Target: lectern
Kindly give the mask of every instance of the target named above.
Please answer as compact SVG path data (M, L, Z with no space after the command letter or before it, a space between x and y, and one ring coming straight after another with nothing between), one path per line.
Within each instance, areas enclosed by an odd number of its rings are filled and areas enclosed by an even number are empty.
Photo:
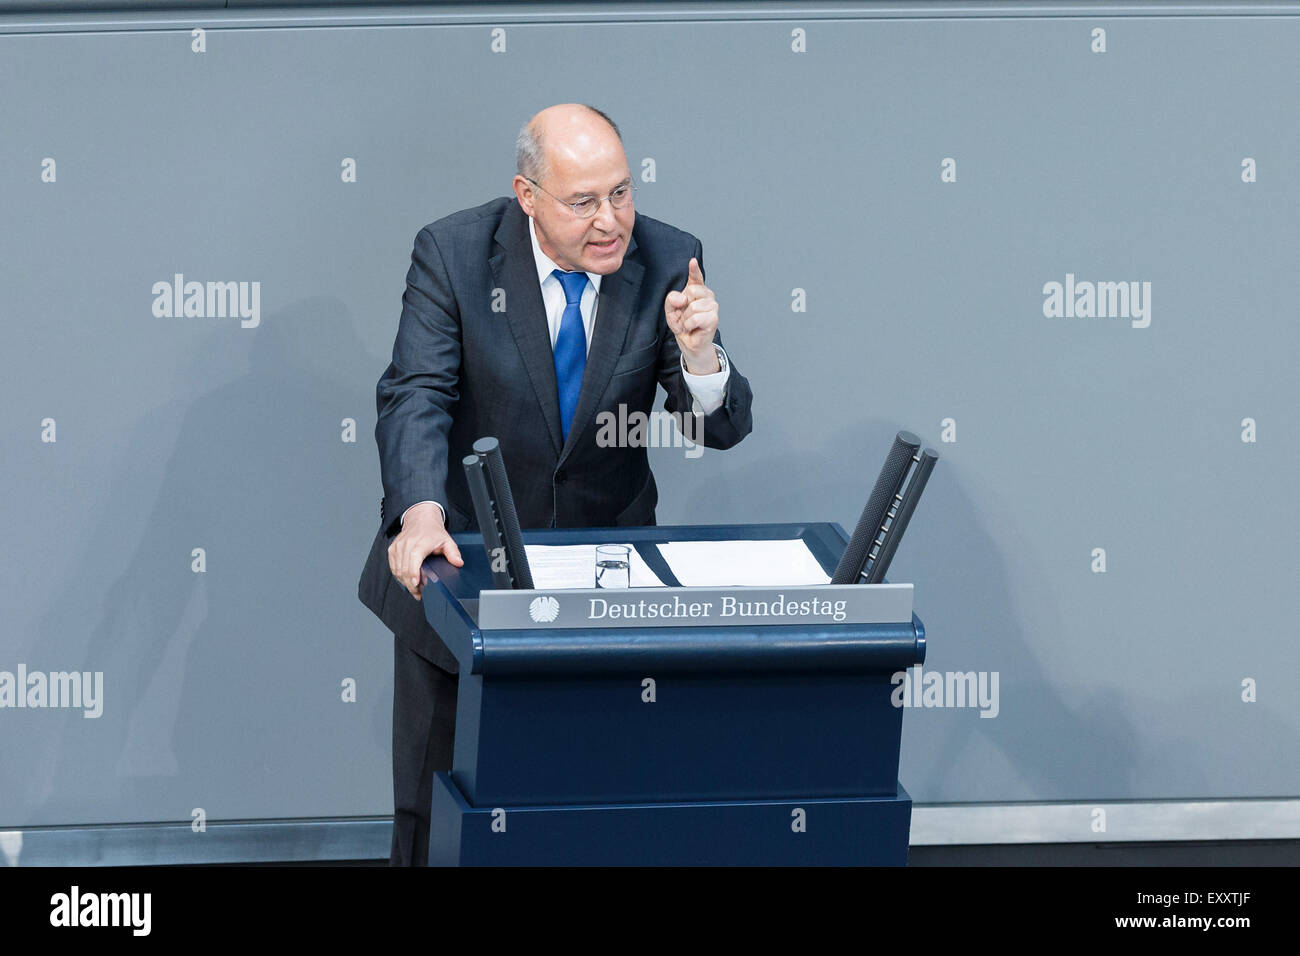
M925 639L908 584L682 588L654 545L668 541L802 539L830 576L849 538L837 523L527 530L525 544L631 543L667 587L616 590L494 590L489 560L476 533L454 535L466 564L458 569L438 555L425 562L423 600L428 621L460 661L453 770L435 774L429 849L430 865L904 865L907 860L911 799L897 779L903 708L893 705L894 675L924 661Z

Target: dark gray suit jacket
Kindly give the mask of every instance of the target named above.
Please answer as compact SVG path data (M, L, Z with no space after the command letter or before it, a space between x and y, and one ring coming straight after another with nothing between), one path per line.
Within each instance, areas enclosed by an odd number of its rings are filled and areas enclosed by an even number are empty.
M638 213L620 270L602 278L593 333L580 395L567 441L562 441L553 352L525 214L512 194L425 225L415 240L392 361L377 384L377 435L384 493L380 506L381 521L359 583L358 598L416 652L454 674L458 663L427 624L422 607L390 573L386 550L405 510L422 499L443 504L449 532L477 529L461 461L476 439L490 435L500 441L521 528L654 525L657 491L645 447L599 447L596 441L599 411L651 412L657 383L666 389L665 409L689 413L693 404L680 369L680 351L663 315L665 295L685 285L689 258L695 256L703 269L701 242L690 234ZM750 385L732 362L723 405L702 419L702 444L721 450L735 445L752 430Z

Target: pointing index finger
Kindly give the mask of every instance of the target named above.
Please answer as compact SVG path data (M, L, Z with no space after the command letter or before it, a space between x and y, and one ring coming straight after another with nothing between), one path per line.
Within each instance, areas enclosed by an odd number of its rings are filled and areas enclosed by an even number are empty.
M693 257L689 260L687 283L682 292L690 299L695 300L712 293L704 283L704 279L697 260Z

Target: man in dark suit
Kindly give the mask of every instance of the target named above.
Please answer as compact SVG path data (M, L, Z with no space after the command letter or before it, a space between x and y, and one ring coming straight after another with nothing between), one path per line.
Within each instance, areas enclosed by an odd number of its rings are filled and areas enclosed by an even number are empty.
M538 113L520 132L514 194L427 224L416 237L391 363L377 385L377 437L384 491L380 524L359 583L359 597L395 634L393 753L395 809L391 864L425 864L433 771L451 768L459 664L425 620L420 567L432 553L463 565L451 533L477 528L461 460L480 436L499 439L521 528L654 525L657 492L643 441L597 442L599 412L651 413L657 383L665 388L667 411L695 417L687 438L719 450L737 444L752 429L750 387L720 346L717 299L704 283L699 239L634 211L635 189L616 125L594 107L566 103Z

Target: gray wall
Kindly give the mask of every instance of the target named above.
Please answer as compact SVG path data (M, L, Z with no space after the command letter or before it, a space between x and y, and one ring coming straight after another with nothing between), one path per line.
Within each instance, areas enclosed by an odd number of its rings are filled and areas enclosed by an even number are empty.
M391 350L413 237L426 222L508 191L518 125L551 102L593 101L620 122L634 173L652 158L657 179L639 182L638 210L699 235L730 354L755 388L755 432L736 449L689 461L669 449L655 453L663 523L833 520L851 528L896 429L916 430L943 455L890 576L912 582L930 640L926 670L998 673L998 716L968 706L907 712L901 778L918 803L1298 796L1297 531L1296 345L1300 11L1294 3L1215 16L1196 6L980 8L811 8L644 6L329 13L308 23L307 12L0 18L0 412L4 549L0 559L0 671L103 671L103 716L72 709L0 709L0 828L89 823L280 818L390 814L391 635L355 600L356 579L379 516L373 389ZM1081 280L1150 282L1150 320L1046 317L1043 286L1070 274ZM260 283L260 320L155 317L152 285L185 279ZM206 53L191 52L190 26L208 27ZM806 29L807 52L791 51L793 29ZM792 312L792 289L806 290L807 312ZM339 164L351 157L358 181L342 182ZM1257 161L1257 182L1242 182L1245 157ZM1096 27L1106 29L1106 53L1091 51ZM57 181L42 182L44 158L56 160ZM341 700L344 679L356 680L356 703Z

